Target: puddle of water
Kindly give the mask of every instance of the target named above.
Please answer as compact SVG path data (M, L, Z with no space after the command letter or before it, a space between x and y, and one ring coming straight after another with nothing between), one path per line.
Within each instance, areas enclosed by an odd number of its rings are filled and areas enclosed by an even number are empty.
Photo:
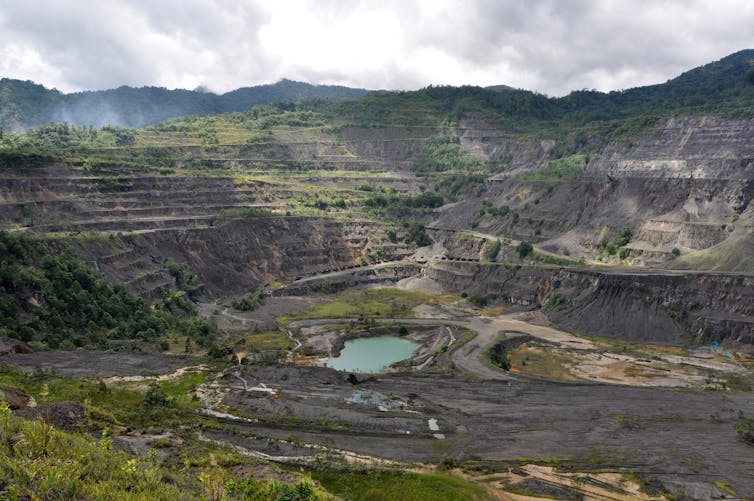
M409 358L413 355L419 345L412 341L392 336L380 336L378 337L353 339L345 342L345 346L339 356L328 360L327 366L338 370L362 373L381 373L386 372L390 364Z

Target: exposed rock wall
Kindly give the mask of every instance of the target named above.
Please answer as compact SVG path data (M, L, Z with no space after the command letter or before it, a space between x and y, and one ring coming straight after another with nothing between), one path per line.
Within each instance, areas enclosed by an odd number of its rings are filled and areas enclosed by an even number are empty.
M612 173L616 175L628 176L707 179L729 179L754 180L754 119L733 119L714 117L678 117L666 120L653 129L645 131L629 145L613 144L609 145L589 162L589 170Z
M366 127L348 127L341 132L345 147L353 154L365 160L379 161L392 168L401 166L406 167L419 151L426 140L441 131L435 128L383 127L378 128Z
M526 138L518 134L502 130L497 126L488 122L478 113L469 113L459 121L457 131L461 146L469 153L475 156L489 160L499 162L501 173L513 173L517 171L534 169L544 164L549 158L549 152L556 142L550 139L536 139Z
M542 243L545 249L556 251L568 250L578 255L582 249L593 250L603 237L612 238L621 228L629 227L634 235L631 247L641 250L651 250L666 254L669 259L672 247L692 250L708 248L726 239L736 227L739 218L754 198L754 181L700 179L622 178L614 181L596 179L566 181L556 184L539 181L526 182L509 179L492 182L468 195L466 199L441 211L431 226L442 229L467 229L472 227L481 232ZM507 217L484 215L485 203L495 207L508 206L511 212ZM512 216L514 212L520 215L515 222Z
M491 265L439 261L428 266L426 275L450 290L478 294L517 304L546 309L556 292L566 301L563 307L549 312L551 319L557 326L582 334L648 342L677 343L697 338L709 341L714 339L737 344L754 345L754 277L729 274L611 272L558 268Z
M361 264L369 249L378 246L384 248L384 259L400 259L409 252L401 244L390 244L384 237L384 228L378 224L365 221L346 221L324 218L283 217L223 220L215 227L156 231L124 236L126 248L117 252L96 242L79 246L79 253L109 279L126 284L147 299L157 299L162 290L178 288L167 267L168 260L186 265L197 274L202 285L200 292L211 298L222 298L245 293L261 284L344 269Z
M420 266L414 263L407 262L388 266L355 268L333 276L324 276L306 280L297 281L289 285L272 290L273 296L304 296L310 294L318 294L324 292L337 292L349 289L377 286L389 286L394 285L402 279L417 275L421 270Z

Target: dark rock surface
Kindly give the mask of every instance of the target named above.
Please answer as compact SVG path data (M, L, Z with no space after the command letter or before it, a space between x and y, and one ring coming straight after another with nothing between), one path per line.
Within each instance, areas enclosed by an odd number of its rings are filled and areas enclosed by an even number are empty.
M427 275L451 291L463 291L534 308L545 307L556 291L567 301L563 308L552 312L551 319L557 326L583 334L647 342L674 343L688 341L688 334L709 341L717 340L742 346L754 344L754 276L719 273L615 270L600 271L574 268L519 266L440 261L427 266Z

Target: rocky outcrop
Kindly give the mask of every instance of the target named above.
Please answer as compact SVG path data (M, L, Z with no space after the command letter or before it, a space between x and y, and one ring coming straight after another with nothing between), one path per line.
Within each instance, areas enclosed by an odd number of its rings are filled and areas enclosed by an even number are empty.
M4 401L8 404L9 408L14 410L18 409L22 409L30 407L35 407L36 403L33 397L29 396L27 393L20 389L3 386L0 386L0 401Z
M609 145L591 159L588 167L589 171L608 172L616 176L700 179L717 179L754 180L754 119L735 119L704 117L679 117L668 119L643 132L629 145L614 143Z
M706 249L723 241L736 229L740 217L754 198L754 181L697 179L637 178L593 179L564 181L556 184L543 181L522 181L507 179L491 182L469 194L466 199L442 210L431 226L438 229L458 230L472 228L479 232L540 243L544 249L560 253L566 249L574 256L594 250L601 239L614 237L623 227L631 229L633 236L629 248L644 252L651 251L657 254L644 256L649 261L670 259L672 247L690 250ZM487 207L509 207L508 215L489 215Z
M417 264L407 262L391 264L386 266L382 265L373 266L357 267L341 272L309 279L300 279L288 285L271 290L272 296L303 296L311 294L330 293L338 292L349 289L379 286L392 286L401 280L418 274L421 268Z
M180 289L169 269L169 263L177 263L197 274L201 288L193 288L198 293L215 298L243 294L261 285L277 280L288 280L313 274L342 270L363 263L371 249L379 247L385 260L402 259L409 251L401 244L392 244L385 235L385 227L369 221L346 221L327 218L287 217L252 218L219 220L216 226L205 228L169 229L124 236L118 249L98 241L79 244L78 252L110 280L126 284L147 299L157 299L163 289Z
M754 277L720 273L694 273L609 271L505 265L490 265L440 261L427 266L426 275L450 290L482 295L500 301L537 308L544 308L555 325L585 335L609 337L643 342L680 343L696 339L707 341L717 340L731 344L754 345Z
M511 174L515 172L534 169L544 164L549 158L549 153L556 142L550 139L537 139L527 138L519 134L503 130L497 125L489 123L480 113L468 113L459 121L457 131L461 145L468 153L497 163L499 173Z
M428 138L439 133L439 129L428 127L381 127L377 128L371 127L362 127L348 126L341 131L345 147L356 156L365 160L380 162L391 168L398 166L408 167L414 156L420 151L421 147Z

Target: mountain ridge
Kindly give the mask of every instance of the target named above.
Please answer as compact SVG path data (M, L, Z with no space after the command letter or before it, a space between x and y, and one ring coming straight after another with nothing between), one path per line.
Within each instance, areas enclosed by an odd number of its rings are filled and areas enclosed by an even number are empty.
M340 100L357 98L367 93L367 90L333 85L317 85L283 79L275 83L241 88L221 94L209 93L203 90L170 89L155 86L133 87L124 85L113 89L64 93L30 81L2 78L0 82L0 128L8 130L21 130L52 122L67 122L73 125L116 125L130 127L139 127L156 123L178 116L194 114L203 115L242 111L256 105L278 102L312 99Z
M221 94L208 93L203 89L194 90L123 86L113 89L65 94L32 82L0 78L0 129L17 131L51 122L66 122L77 125L141 127L184 115L207 115L243 111L255 105L316 99L331 101L357 100L366 96L374 97L353 108L364 112L371 106L393 106L406 99L426 98L432 101L435 108L450 113L482 109L517 119L560 120L583 124L593 121L623 119L648 113L685 110L691 113L724 113L739 116L754 116L754 49L745 49L708 64L689 70L663 83L608 92L576 90L562 97L551 97L524 89L515 89L505 85L487 87L469 86L430 86L416 91L378 91L330 85L316 85L284 79L275 83L237 89Z

